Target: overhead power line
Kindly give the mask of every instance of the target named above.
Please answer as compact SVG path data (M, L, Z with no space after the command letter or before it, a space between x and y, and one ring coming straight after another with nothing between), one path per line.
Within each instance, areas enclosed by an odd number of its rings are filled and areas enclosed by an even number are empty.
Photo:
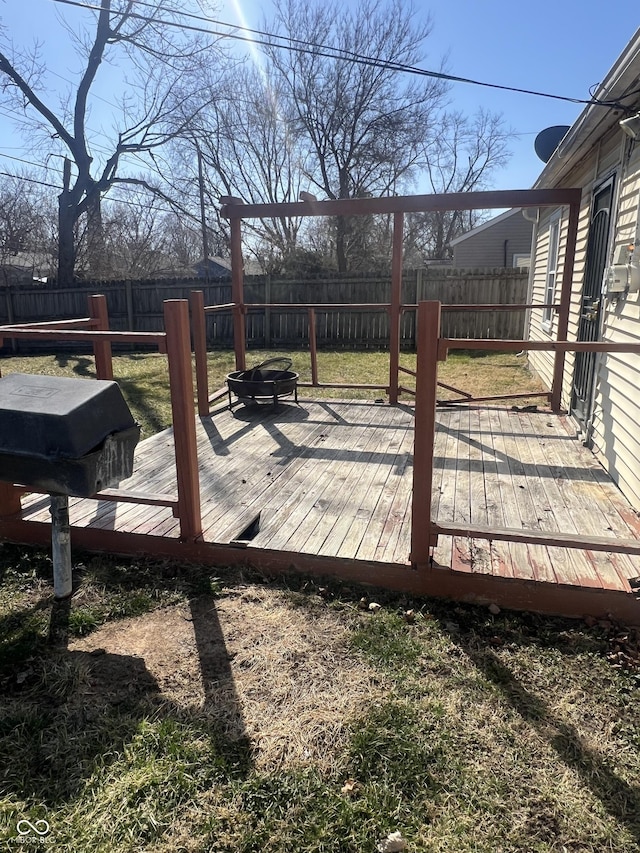
M234 32L223 32L207 27L145 15L130 11L126 15L138 20L185 30L208 34L288 51L322 56L330 58L345 59L354 63L452 82L462 83L578 104L608 107L614 107L625 110L625 106L616 101L605 101L594 98L586 99L478 80L421 68L389 60L385 60L320 43L316 43L242 26L187 12L180 12L181 17L229 28ZM76 0L53 0L53 2L99 12L102 8L97 5ZM157 6L142 0L133 0L137 5L157 10ZM637 94L639 90L635 90L624 97ZM266 41L275 39L279 41Z

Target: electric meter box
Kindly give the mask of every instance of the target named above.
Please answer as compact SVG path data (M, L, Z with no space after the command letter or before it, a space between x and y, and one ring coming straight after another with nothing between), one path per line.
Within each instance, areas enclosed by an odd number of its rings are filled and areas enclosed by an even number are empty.
M610 266L607 270L605 280L607 294L619 294L627 292L634 293L640 291L640 266L634 263L632 264L615 264Z

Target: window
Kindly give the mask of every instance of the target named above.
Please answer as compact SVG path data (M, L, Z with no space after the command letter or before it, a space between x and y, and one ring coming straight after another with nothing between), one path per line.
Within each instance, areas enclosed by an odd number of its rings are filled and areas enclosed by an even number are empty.
M549 306L555 302L556 284L558 269L560 232L561 219L559 211L553 217L550 223L549 230L549 239L544 304ZM546 306L543 310L542 326L546 331L550 331L553 323L554 308Z

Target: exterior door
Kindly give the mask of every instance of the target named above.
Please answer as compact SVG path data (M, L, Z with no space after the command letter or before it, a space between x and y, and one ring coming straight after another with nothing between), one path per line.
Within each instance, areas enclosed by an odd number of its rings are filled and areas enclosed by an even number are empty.
M599 339L602 302L602 283L608 255L610 217L614 183L613 178L595 191L593 201L587 246L585 271L577 338L578 341L594 342ZM571 411L582 428L586 433L593 402L596 353L578 352L575 357Z

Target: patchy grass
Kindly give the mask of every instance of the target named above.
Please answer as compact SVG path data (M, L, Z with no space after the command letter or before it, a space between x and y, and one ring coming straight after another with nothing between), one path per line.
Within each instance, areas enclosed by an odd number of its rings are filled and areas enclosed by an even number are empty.
M528 371L526 359L513 354L452 352L447 361L439 366L439 378L443 383L478 396L541 392L543 385ZM114 357L114 376L119 383L137 421L141 424L144 438L171 425L171 413L166 356L157 354L133 354ZM321 350L318 354L319 378L321 382L386 385L388 381L389 357L387 352L365 351L358 352ZM95 375L93 360L90 356L65 354L56 356L32 356L3 358L0 363L3 374L19 372L37 374L87 377ZM300 374L301 381L311 381L310 359L307 352L277 352L260 350L248 352L247 361L250 367L274 356L289 356L293 362L293 369ZM234 370L234 357L231 351L210 352L208 360L210 392L223 387L228 373ZM384 397L384 391L300 388L300 396L329 398L333 397L371 399ZM401 365L415 370L415 354L401 353ZM446 389L440 389L439 399L446 400L461 396ZM402 374L400 383L413 389L416 383L408 374Z
M640 851L640 678L638 672L638 633L604 621L596 625L434 602L360 590L293 579L276 583L251 574L172 565L89 557L74 567L76 593L66 607L53 604L49 559L38 551L2 545L0 555L0 839L13 847L18 820L48 820L52 849L96 851L372 853L389 833L400 831L412 853L588 853ZM382 609L372 613L367 606L373 596ZM623 668L617 651L627 649Z

